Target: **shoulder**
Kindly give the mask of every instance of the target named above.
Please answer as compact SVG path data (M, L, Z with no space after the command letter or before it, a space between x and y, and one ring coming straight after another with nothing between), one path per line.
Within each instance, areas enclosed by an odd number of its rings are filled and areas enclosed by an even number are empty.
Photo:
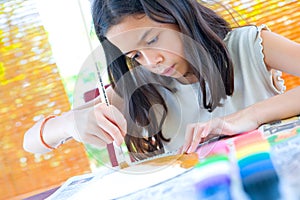
M268 31L269 31L269 28L265 25L255 26L257 25L247 25L249 26L244 26L236 28L235 28L227 34L224 40L227 43L231 43L236 41L244 43L252 43L256 41L261 40L261 33L263 30Z
M228 48L231 53L239 54L243 53L247 55L252 55L260 60L263 58L263 61L266 65L267 69L274 69L289 73L295 75L299 76L300 74L299 61L300 63L300 57L298 56L300 52L300 44L274 32L270 30L265 24L257 26L252 25L250 26L245 26L233 29L232 31L228 33L224 40Z
M253 60L260 62L256 64L261 64L261 60L262 61L264 56L263 53L263 46L262 44L263 40L262 36L262 32L266 31L270 31L268 27L265 25L256 26L254 25L248 25L250 26L245 26L236 28L229 32L225 38L224 41L231 55L232 56L243 57L243 55L252 59L252 60L248 62L253 62Z
M269 60L274 59L274 56L269 56L272 54L269 52L272 48L268 44L270 40L270 35L274 35L265 24L258 26L246 26L237 28L231 31L226 37L224 41L226 44L234 64L236 74L238 74L244 77L254 77L256 81L257 86L259 81L263 87L269 87L271 92L278 93L277 89L283 92L284 88L282 87L274 88L273 84L272 73Z
M225 43L232 57L236 57L236 59L240 59L245 57L245 56L252 59L252 60L248 62L252 62L254 58L255 59L260 61L264 58L263 51L262 40L261 34L263 30L269 30L267 26L265 25L256 26L255 25L251 25L247 26L244 26L236 28L229 32L224 39L224 43Z

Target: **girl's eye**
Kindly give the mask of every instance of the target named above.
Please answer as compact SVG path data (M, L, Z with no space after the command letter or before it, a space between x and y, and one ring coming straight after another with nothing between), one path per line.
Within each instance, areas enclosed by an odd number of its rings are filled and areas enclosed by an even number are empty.
M141 54L141 53L137 51L132 57L131 59L134 60L138 60Z
M156 42L157 42L158 38L158 36L155 37L151 40L148 42L147 41L147 45L150 45Z

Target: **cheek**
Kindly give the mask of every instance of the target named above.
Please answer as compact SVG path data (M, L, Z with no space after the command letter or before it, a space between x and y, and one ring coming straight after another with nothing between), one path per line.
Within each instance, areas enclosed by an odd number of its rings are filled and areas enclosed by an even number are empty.
M184 58L184 54L183 45L182 41L178 34L177 33L175 34L170 34L166 40L165 40L164 44L165 50L171 53L176 56L181 57L179 58Z
M173 54L173 57L184 58L184 52L183 47L181 41L175 40L170 40L168 43L164 44L164 49L171 54ZM175 41L177 42L174 42Z

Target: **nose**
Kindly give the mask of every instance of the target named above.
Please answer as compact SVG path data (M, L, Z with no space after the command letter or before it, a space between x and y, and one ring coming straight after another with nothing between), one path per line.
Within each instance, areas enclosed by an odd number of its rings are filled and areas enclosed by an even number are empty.
M141 51L141 52L143 56L143 63L144 61L143 65L147 65L149 67L154 68L158 66L162 61L163 63L163 57L160 51L158 50L149 49L145 49Z

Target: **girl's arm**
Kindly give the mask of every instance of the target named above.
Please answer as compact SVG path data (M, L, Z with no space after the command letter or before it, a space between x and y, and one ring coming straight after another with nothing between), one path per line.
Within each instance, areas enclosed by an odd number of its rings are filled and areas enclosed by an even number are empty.
M300 76L300 44L294 42L272 32L266 31L262 31L263 45L263 50L265 58L265 62L268 68L276 69L293 75ZM253 105L253 108L257 114L257 121L259 125L275 120L281 119L289 117L300 114L300 107L299 103L300 95L300 86L297 87L289 91Z
M126 132L127 126L126 122L121 112L113 105L108 106L97 98L93 101L87 103L79 107L54 118L51 118L45 122L41 120L38 122L25 133L23 142L23 146L26 151L34 153L45 153L51 151L52 149L47 147L47 145L55 148L68 138L72 138L80 142L88 143L101 148L114 141L120 145L123 141ZM108 95L111 100L113 95L114 96L110 90L108 90ZM42 141L43 138L44 142L46 146ZM41 138L41 134L42 132L42 140ZM120 97L116 97L115 99Z
M300 107L299 103L300 95L300 86L299 86L284 93L254 104L242 110L222 118L213 119L205 123L200 123L190 124L187 128L185 142L181 152L194 152L200 142L214 136L222 134L226 135L230 135L253 130L265 123L294 116L300 114ZM262 31L263 44L263 48L266 66L270 69L276 69L293 75L300 76L300 44L294 42L274 33L267 31Z
M268 68L278 69L278 70L291 74L298 76L300 76L300 44L290 40L282 36L270 31L263 30L261 34L261 36L263 40L263 51L265 58L265 62Z

